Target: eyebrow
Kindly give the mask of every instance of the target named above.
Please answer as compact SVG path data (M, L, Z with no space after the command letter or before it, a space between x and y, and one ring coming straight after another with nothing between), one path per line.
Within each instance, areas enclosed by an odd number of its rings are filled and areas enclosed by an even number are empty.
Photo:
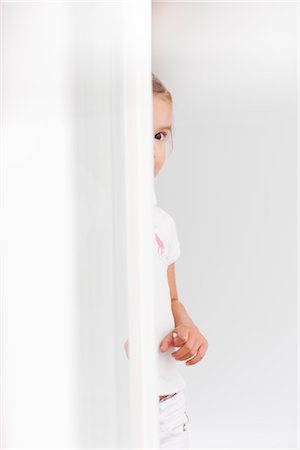
M167 130L172 131L172 126L170 125L168 126L163 126L158 128L158 130Z

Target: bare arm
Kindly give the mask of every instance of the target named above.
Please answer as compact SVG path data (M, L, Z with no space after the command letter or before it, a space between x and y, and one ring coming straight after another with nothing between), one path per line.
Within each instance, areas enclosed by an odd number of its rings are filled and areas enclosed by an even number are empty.
M174 319L175 323L175 327L183 323L192 325L196 326L187 312L183 304L179 300L176 286L175 267L175 262L169 265L167 271L168 281L170 292L171 304L172 312Z

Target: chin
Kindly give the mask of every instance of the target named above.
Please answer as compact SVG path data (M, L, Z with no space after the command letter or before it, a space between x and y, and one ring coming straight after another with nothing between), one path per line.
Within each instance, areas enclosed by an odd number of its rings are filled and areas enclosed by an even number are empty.
M154 173L155 176L159 173L162 167L163 166L158 166L160 167L155 168Z

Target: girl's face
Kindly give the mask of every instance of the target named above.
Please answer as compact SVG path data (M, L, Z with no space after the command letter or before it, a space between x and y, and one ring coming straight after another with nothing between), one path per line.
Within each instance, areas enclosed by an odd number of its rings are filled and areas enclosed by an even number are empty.
M166 151L166 143L171 139L172 117L172 105L167 101L157 94L153 96L153 118L154 146L153 150L154 156L154 175L155 177L163 165L167 156Z

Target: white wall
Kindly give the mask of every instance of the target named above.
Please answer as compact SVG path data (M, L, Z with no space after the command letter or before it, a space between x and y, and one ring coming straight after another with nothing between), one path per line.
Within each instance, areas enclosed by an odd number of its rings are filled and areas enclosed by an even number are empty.
M176 271L179 296L190 314L208 340L210 348L202 362L190 367L178 362L187 381L187 397L192 448L232 448L297 447L297 166L297 3L250 2L153 2L153 70L173 93L175 125L174 151L156 180L157 203L171 213L176 221L182 250Z

